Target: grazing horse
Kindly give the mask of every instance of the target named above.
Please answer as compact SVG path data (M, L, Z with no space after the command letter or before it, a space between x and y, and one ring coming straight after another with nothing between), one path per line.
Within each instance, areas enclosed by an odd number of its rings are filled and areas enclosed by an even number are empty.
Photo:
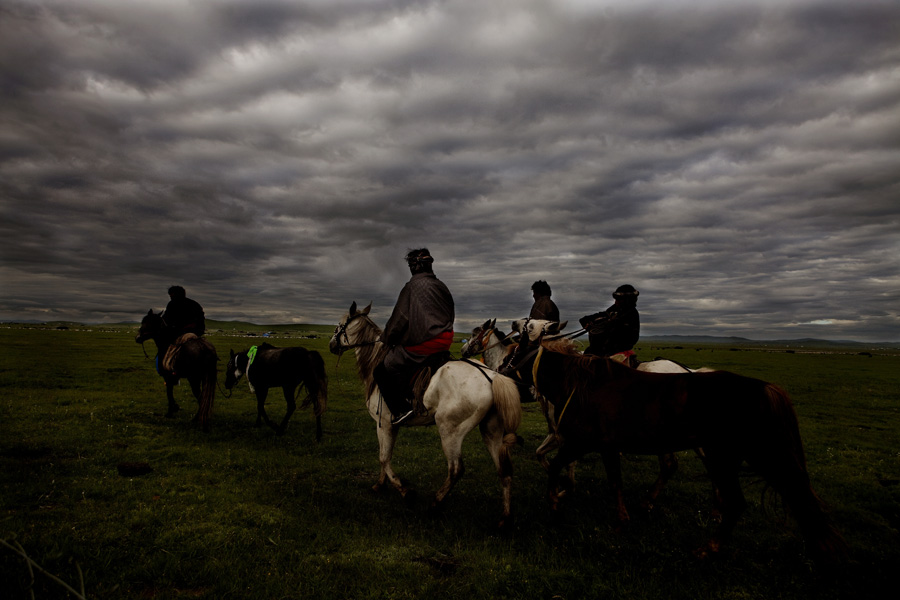
M482 355L486 366L498 372L515 348L518 342L513 341L514 334L505 334L496 328L496 319L489 319L482 325L473 329L472 336L463 346L461 352L463 357ZM659 474L643 503L644 508L651 510L654 502L678 468L678 461L675 453L667 453L659 456ZM548 470L550 464L546 455L558 447L559 443L552 406L550 406L547 415L549 434L535 451L542 466ZM637 369L641 371L663 373L685 373L694 371L676 362L665 359L658 359L639 363ZM568 465L564 488L573 490L575 483L575 471L576 461ZM703 458L701 449L696 449L697 455ZM567 322L563 322L558 328L563 329ZM700 371L708 371L703 367Z
M679 374L644 373L605 358L580 355L560 344L542 343L545 333L555 333L556 323L524 320L515 323L522 334L508 371L535 387L542 402L555 408L561 445L550 466L548 488L552 509L558 506L557 488L559 469L589 452L599 452L618 500L619 519L629 519L623 503L619 453L660 454L699 447L704 448L706 470L720 494L722 520L716 533L698 553L703 556L715 553L729 540L734 527L747 505L739 481L739 470L744 461L780 494L795 519L815 561L824 565L839 564L846 556L846 545L825 514L823 505L811 487L796 414L786 393L773 384L723 371Z
M477 425L500 478L502 493L502 516L499 524L501 528L508 526L510 518L512 466L509 450L516 441L516 432L521 420L521 405L515 381L472 362L460 360L447 363L435 371L423 396L422 403L425 413L416 415L402 425L436 425L448 466L447 478L435 495L432 508L439 507L463 472L462 445L465 436ZM380 474L372 490L379 491L387 480L408 500L410 491L392 469L391 459L399 427L391 424L392 416L375 383L372 373L388 349L380 340L382 331L368 316L372 304L358 311L355 301L336 328L329 345L331 352L339 356L347 350L355 350L358 372L366 390L366 406L376 425L379 446Z
M153 339L157 347L157 371L165 379L168 404L167 417L173 417L180 408L174 398L174 387L182 377L188 380L199 405L193 420L199 423L204 431L209 431L209 422L216 389L218 356L214 347L207 339L190 334L186 334L180 338L181 342L173 365L164 365L164 359L172 346L178 341L176 334L165 322L163 313L153 313L152 309L143 318L135 341L140 344L149 339Z
M246 374L250 391L256 395L258 412L256 426L260 427L263 421L279 435L283 435L289 420L296 408L295 392L299 386L306 386L307 396L302 406L307 406L311 401L316 419L316 440L321 441L322 436L321 417L326 409L327 401L327 379L324 362L319 352L299 347L278 348L265 343L237 353L230 349L230 356L226 369L225 387L230 390ZM269 418L264 407L268 392L271 387L281 387L287 404L287 410L280 424L276 425Z

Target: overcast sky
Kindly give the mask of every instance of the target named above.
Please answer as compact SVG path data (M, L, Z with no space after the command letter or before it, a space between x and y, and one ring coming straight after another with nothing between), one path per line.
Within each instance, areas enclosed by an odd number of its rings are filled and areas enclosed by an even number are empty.
M737 335L757 339L812 337L880 341L900 341L900 2L882 1L402 0L238 1L0 0L0 320L133 321L166 305L168 285L181 284L212 319L335 324L352 302L373 303L373 318L383 325L408 274L403 258L407 249L428 246L435 258L434 269L455 295L458 332L494 316L503 323L529 313L533 280L547 279L565 320L607 308L618 284L638 287L643 334Z

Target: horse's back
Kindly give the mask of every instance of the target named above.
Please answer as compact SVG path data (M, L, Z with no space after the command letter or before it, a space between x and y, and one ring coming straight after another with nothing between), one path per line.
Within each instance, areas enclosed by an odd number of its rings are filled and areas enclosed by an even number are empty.
M267 348L261 352L259 350L251 369L251 376L255 370L258 377L264 376L269 386L280 386L300 383L304 381L304 376L308 369L312 368L310 358L312 351L300 346L294 346L279 348L266 344Z

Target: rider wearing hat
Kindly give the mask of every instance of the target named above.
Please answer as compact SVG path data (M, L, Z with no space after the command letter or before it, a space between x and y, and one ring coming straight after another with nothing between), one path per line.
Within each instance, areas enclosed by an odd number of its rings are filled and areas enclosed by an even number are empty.
M548 283L543 280L538 280L533 283L531 287L533 294L534 303L529 314L529 319L535 319L559 322L560 318L558 308L551 298L551 289Z
M579 322L589 333L589 347L584 353L607 357L632 365L637 362L632 349L639 338L640 322L636 304L639 293L632 285L620 285L613 294L616 303L604 311L582 317Z
M382 334L381 341L389 347L385 359L375 368L374 376L384 400L394 417L393 424L399 424L412 416L411 405L407 398L410 380L431 355L448 351L453 341L453 325L455 317L454 301L448 287L434 275L432 268L433 259L427 248L409 250L406 260L412 276L403 288Z

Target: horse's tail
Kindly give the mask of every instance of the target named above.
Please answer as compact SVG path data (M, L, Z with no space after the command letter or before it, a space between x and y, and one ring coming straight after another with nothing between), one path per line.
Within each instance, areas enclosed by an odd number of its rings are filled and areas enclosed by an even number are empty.
M757 460L751 462L751 466L757 468L784 500L790 512L797 521L801 533L815 562L827 567L834 567L843 564L848 556L847 544L831 523L824 505L811 486L796 414L787 393L775 385L766 384L763 391L765 404L763 411L769 415L767 432L759 437L759 446L757 450Z
M198 423L203 431L208 431L210 426L210 419L212 411L217 383L217 370L215 362L212 362L205 370L202 381L202 385L200 401L197 414Z
M501 375L494 375L492 383L493 402L502 423L505 436L503 445L513 445L516 441L516 432L521 423L522 415L521 402L517 385L511 378ZM507 438L512 438L509 444Z
M327 375L324 361L320 353L314 350L310 350L307 354L308 358L308 368L304 369L303 376L303 381L308 393L307 397L303 404L305 406L312 401L315 416L319 417L324 413L327 407Z

